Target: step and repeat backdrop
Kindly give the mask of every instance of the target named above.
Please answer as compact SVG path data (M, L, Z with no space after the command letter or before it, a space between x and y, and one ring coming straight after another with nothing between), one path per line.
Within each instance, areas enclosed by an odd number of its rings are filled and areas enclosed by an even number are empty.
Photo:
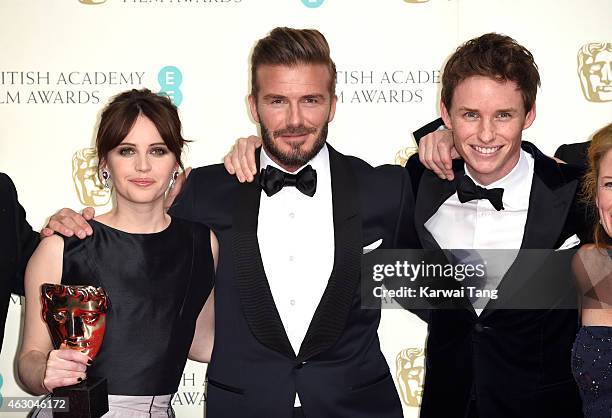
M99 214L110 208L110 194L97 182L93 138L100 111L109 98L126 89L145 87L167 93L179 107L186 138L193 140L184 158L191 167L219 162L236 138L256 133L256 127L246 111L249 88L249 55L255 41L277 26L317 28L327 36L338 69L337 92L339 100L335 121L330 125L329 142L343 153L359 156L372 164L403 163L415 148L411 132L437 116L441 70L447 58L462 41L492 31L510 35L532 51L541 70L542 87L537 98L537 121L523 135L550 155L562 143L586 141L599 128L612 121L612 2L605 0L382 0L1 0L0 13L0 170L12 176L30 223L38 230L58 208L94 206ZM423 346L427 328L415 316L399 310L385 310L378 334L402 400L406 417L417 417L424 373ZM4 347L0 356L0 397L25 396L16 377L15 362L22 319L22 302L14 295L10 306ZM205 366L189 362L173 404L179 417L201 417L205 402Z

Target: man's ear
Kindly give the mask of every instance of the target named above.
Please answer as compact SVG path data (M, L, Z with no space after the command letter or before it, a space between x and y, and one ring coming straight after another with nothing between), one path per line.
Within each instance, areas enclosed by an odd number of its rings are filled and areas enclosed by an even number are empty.
M526 129L530 127L534 121L536 116L536 103L534 102L530 111L526 113L524 124L522 129Z
M328 119L328 122L332 122L335 115L337 100L337 95L333 95L331 99L330 107L330 111Z
M448 129L452 130L452 124L450 114L444 103L440 100L440 113L443 120L444 124Z
M257 101L256 97L252 94L251 93L248 97L248 101L251 114L251 115L258 125L260 122L258 113L257 108Z

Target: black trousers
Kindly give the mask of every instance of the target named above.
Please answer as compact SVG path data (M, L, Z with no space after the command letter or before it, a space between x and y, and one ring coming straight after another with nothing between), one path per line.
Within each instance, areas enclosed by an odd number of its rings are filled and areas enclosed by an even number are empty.
M305 416L301 407L294 407L293 414L293 418L305 418Z

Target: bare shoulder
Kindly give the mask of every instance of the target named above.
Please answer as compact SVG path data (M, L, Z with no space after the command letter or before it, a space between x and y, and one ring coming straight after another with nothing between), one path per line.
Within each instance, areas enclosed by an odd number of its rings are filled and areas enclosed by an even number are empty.
M606 250L602 248L596 246L595 244L590 243L582 246L578 249L577 254L582 260L588 260L594 257L600 257L606 255Z
M54 235L42 240L30 259L27 266L26 273L26 284L33 281L35 282L39 281L43 278L48 281L59 281L61 277L64 243L64 239L58 235Z
M584 272L590 274L602 274L612 271L612 262L609 256L606 248L597 247L595 244L586 244L579 249L574 257L572 264L575 272L579 273Z
M53 254L62 253L64 246L64 238L56 234L49 237L42 239L37 248L33 256L40 255Z

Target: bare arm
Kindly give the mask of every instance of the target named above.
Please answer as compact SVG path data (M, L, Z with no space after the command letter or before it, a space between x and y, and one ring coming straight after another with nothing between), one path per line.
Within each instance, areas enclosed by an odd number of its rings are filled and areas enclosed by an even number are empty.
M77 383L79 378L84 379L88 357L82 353L67 349L53 350L52 344L47 327L41 316L41 307L40 288L43 283L60 283L62 271L63 245L63 238L55 236L43 240L32 256L26 269L25 286L26 300L25 321L23 341L18 360L18 372L20 378L30 393L38 395L48 393L56 387L70 385Z
M214 290L213 288L197 319L195 333L189 353L189 359L201 362L209 362L211 357L214 344Z
M196 361L203 362L209 362L211 357L214 344L214 288L213 288L197 319L195 333L189 353L189 358ZM211 247L215 269L217 268L218 256L218 242L214 233L211 230Z

